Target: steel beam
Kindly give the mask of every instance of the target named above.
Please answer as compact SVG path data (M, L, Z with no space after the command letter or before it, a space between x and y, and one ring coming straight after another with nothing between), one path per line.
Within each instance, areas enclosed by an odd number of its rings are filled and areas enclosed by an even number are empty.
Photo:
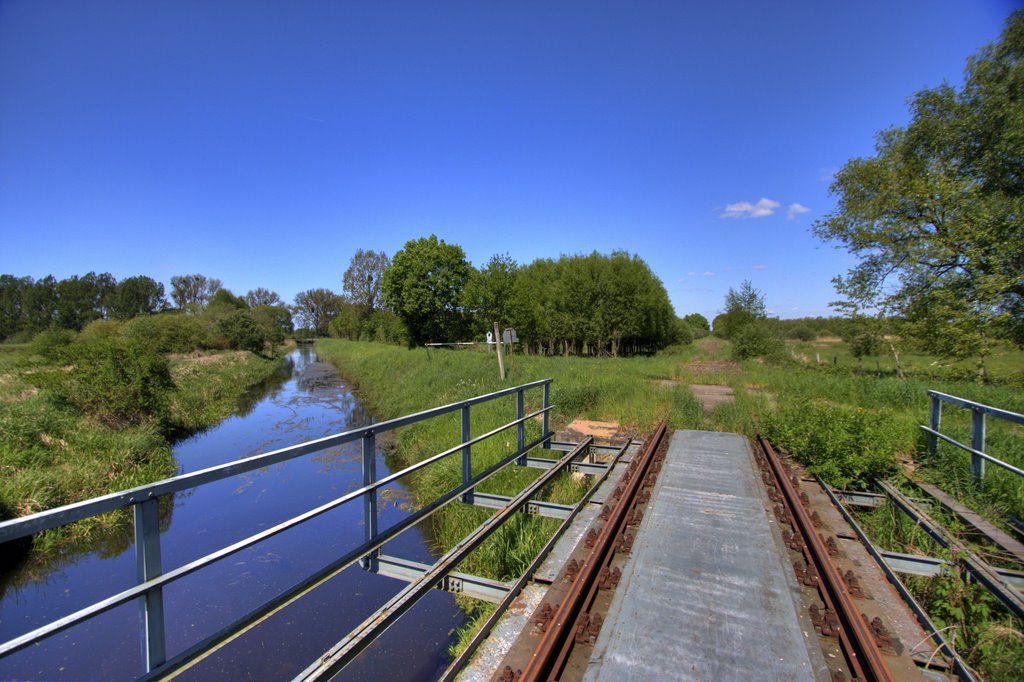
M530 500L523 509L525 513L551 518L565 519L569 517L575 509L575 505L566 505L534 500ZM480 507L500 509L506 506L514 498L507 496L476 492L474 495L473 504Z
M543 473L505 507L486 521L434 564L419 578L402 590L356 628L313 662L294 679L299 680L318 680L332 678L354 658L373 642L375 638L432 589L458 564L484 541L521 507L526 505L531 498L558 473L569 465L579 453L571 452L558 461L558 465ZM581 450L590 442L589 438L580 445Z
M830 498L833 504L856 534L865 548L885 574L891 585L895 588L909 608L913 611L922 627L929 635L938 650L943 652L952 661L955 671L962 682L978 682L970 668L937 626L884 559L880 551L872 542L850 513L840 502L832 488L819 477L814 476L818 483Z
M900 509L905 513L930 536L941 545L955 551L958 556L958 562L964 566L973 578L982 584L1012 613L1019 619L1024 620L1024 595L1009 585L1001 575L966 546L950 535L936 522L922 510L918 508L895 487L882 480L875 481Z
M861 491L839 490L832 490L833 496L843 503L852 506L867 507L872 508L880 506L888 502L888 497L884 494ZM909 498L923 508L931 508L932 504L930 500L918 498Z
M512 587L507 583L478 576L457 572L450 572L441 582L436 585L437 589L497 604L501 603ZM431 565L387 555L378 555L376 573L388 577L411 582L418 580L430 570Z
M586 463L573 461L570 466L570 471L577 473L583 473L589 475L599 475L610 468L608 463ZM525 457L526 466L534 468L549 469L556 465L559 460L553 460L545 458Z
M137 574L137 584L143 584L159 576L162 572L158 504L156 498L134 505L134 521ZM144 673L164 663L166 659L164 612L162 596L162 587L157 586L145 592L139 599L141 654Z

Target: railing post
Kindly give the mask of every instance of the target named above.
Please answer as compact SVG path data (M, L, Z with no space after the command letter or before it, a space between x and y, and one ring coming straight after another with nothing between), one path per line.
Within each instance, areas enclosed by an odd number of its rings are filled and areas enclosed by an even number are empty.
M972 420L971 443L973 449L981 452L985 452L986 431L986 414L980 410L972 410ZM977 482L981 482L985 474L985 460L981 457L971 452L971 469L972 475Z
M549 431L549 413L548 409L550 406L550 382L544 384L543 389L543 406L544 410L542 423L543 435L547 435ZM551 439L547 439L542 443L542 447L546 448L550 448Z
M153 498L133 504L137 574L138 585L162 575L160 544L159 515L157 498ZM166 661L164 619L162 596L162 587L156 587L145 593L139 600L141 652L144 672L149 672Z
M938 396L932 394L931 399L930 424L930 428L937 433L940 429L941 421L942 403ZM934 433L928 433L928 451L933 456L937 454L938 438Z
M467 484L472 478L471 445L463 445L462 452L462 480L463 484ZM466 443L471 439L470 428L470 406L467 402L461 409L461 431L462 443ZM462 494L462 501L467 504L473 504L474 498L472 490L468 490Z
M525 414L525 408L524 393L521 388L516 394L517 406L517 420L522 420ZM525 443L525 422L519 421L517 428L517 451L522 451ZM517 459L517 465L522 466L526 465L526 458L525 454Z
M366 431L362 440L362 463L363 485L369 485L376 482L376 457L375 434L372 429ZM378 526L378 499L377 490L373 489L363 496L364 516L364 537L367 542L371 541L377 536ZM360 561L362 568L376 572L377 568L376 557L379 551L374 551Z

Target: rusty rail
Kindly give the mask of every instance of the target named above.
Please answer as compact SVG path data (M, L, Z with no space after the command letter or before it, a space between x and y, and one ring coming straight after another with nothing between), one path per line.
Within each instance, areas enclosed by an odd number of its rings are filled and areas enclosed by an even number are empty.
M591 617L588 612L600 587L609 582L611 562L617 552L628 552L633 538L625 532L627 524L638 518L634 510L649 499L650 490L664 455L663 441L668 427L663 421L655 431L640 456L633 460L607 504L608 511L600 532L590 531L587 541L590 552L582 563L572 562L563 570L561 578L571 584L557 608L546 602L542 606L545 623L543 635L529 660L523 668L515 671L509 666L498 674L517 680L553 680L559 678L577 641L595 637L600 625L600 616ZM612 507L611 498L617 502Z
M760 447L757 457L762 468L773 480L764 479L769 488L769 495L785 509L780 515L787 519L801 539L793 544L801 547L807 561L808 570L814 569L818 577L817 584L825 609L816 620L824 633L836 634L853 679L858 681L893 680L893 676L882 656L867 623L862 618L840 573L829 558L829 550L815 529L812 519L802 504L798 493L780 459L768 442L759 436L757 440ZM771 487L777 487L781 494L772 494Z

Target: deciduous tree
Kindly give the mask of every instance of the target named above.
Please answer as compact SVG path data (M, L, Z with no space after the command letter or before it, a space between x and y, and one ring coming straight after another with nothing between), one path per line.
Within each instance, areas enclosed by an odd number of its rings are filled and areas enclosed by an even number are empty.
M296 296L293 311L303 328L312 329L318 336L327 336L330 322L338 313L345 299L327 288L316 288L300 292Z
M464 340L467 333L467 312L463 304L464 290L473 270L460 246L446 243L432 236L408 241L402 250L396 253L384 276L383 289L385 300L405 324L408 330L410 343L415 345L430 341L446 342Z
M279 306L283 305L283 301L278 294L265 288L260 287L246 292L244 299L249 308L255 308L261 306Z
M109 299L109 312L112 317L125 320L141 314L150 314L161 311L167 303L164 297L164 285L149 277L141 275L124 279L117 284Z
M366 251L359 249L353 256L348 267L343 276L343 291L354 305L358 307L363 318L367 317L383 305L383 296L382 287L384 274L391 262L385 252Z
M907 317L918 335L935 352L951 356L978 354L981 377L992 337L1000 334L1024 346L1024 11L1012 14L1000 42L987 47L968 61L964 88L958 90L947 84L917 93L911 100L911 121L906 128L892 128L879 133L874 157L851 159L837 174L830 190L839 198L835 210L814 225L815 235L845 248L861 261L845 275L834 280L839 293L857 305Z
M715 335L730 340L741 328L754 322L766 318L766 306L763 292L755 288L749 280L744 280L737 291L730 286L725 298L725 309L724 313L716 317L714 331Z
M204 309L206 305L217 291L222 288L221 280L214 278L208 278L201 274L176 275L171 278L172 290L171 295L177 307L182 310L195 314Z

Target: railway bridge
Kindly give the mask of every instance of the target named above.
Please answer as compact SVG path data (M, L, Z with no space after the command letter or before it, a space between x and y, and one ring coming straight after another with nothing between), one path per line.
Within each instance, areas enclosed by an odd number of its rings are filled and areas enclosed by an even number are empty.
M544 379L0 524L0 544L112 512L133 514L137 583L0 645L0 672L4 658L123 605L137 604L143 680L187 675L195 663L222 652L232 641L287 611L297 600L315 598L314 590L345 570L364 570L399 580L404 586L352 629L332 634L333 644L291 675L297 680L333 679L421 599L438 589L497 605L442 677L447 680L742 680L973 680L974 674L899 579L899 574L936 575L947 568L940 558L894 554L873 545L848 509L889 500L943 545L954 549L973 577L1019 618L1024 618L1024 573L994 564L962 544L928 512L942 506L986 536L1008 558L1024 563L1024 545L920 480L916 498L883 481L878 492L836 491L779 453L766 441L728 433L658 429L642 440L564 442L549 427L551 381ZM346 493L180 566L163 565L158 508L161 498L352 442L362 443L362 485ZM358 508L364 541L233 621L180 650L168 650L164 593L177 581L341 507ZM509 521L523 513L553 519L548 540L517 579L505 581L458 571L461 563ZM468 505L493 511L485 521L430 564L387 553L386 544L447 505ZM986 415L1024 423L1024 417L933 392L932 422L923 428L933 441L950 441L969 452L981 476L986 462L1014 470L983 451ZM378 477L376 467L377 438L427 420L447 420L458 435L452 446L400 471ZM451 486L433 500L382 528L378 497L385 488L429 467L452 467ZM969 447L940 432L943 402L975 411L977 431ZM516 466L537 471L517 494L486 493L488 479ZM551 499L550 488L559 477L575 477L582 492L575 500Z

